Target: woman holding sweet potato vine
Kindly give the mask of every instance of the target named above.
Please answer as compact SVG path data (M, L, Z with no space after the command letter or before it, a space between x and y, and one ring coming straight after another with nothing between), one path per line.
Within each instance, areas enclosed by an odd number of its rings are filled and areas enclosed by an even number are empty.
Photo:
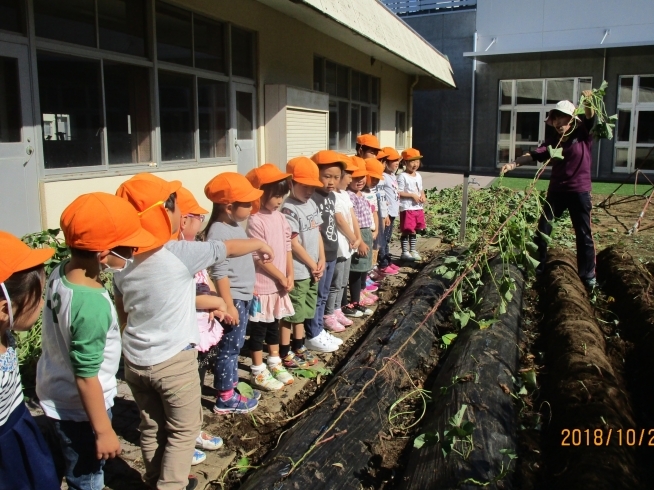
M543 270L547 254L547 241L542 235L550 235L552 231L551 221L561 216L565 210L569 210L576 237L578 274L588 287L595 287L595 249L591 229L591 176L593 136L591 130L594 124L595 112L588 100L594 95L590 89L582 92L584 112L581 118L575 115L576 108L572 102L566 100L558 102L555 108L549 113L545 123L556 129L557 135L547 138L537 149L518 158L513 162L504 165L501 170L502 174L512 170L521 165L536 162L544 162L551 158L550 165L552 169L546 201L538 226L539 233L535 240L539 248L539 273Z

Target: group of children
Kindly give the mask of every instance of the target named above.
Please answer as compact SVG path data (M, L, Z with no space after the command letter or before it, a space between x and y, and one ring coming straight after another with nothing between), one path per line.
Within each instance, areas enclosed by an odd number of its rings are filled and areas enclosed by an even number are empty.
M111 424L111 410L116 392L116 376L122 352L125 377L140 412L140 442L147 486L156 490L194 488L198 480L188 475L190 466L205 460L203 451L221 448L222 439L202 431L201 376L212 365L217 396L213 411L218 414L246 413L256 409L261 392L280 389L294 382L290 370L316 365L316 352L335 352L343 342L331 332L343 332L356 318L372 314L378 280L399 273L388 252L394 222L399 215L403 260L421 260L416 248L416 235L426 228L422 207L425 197L418 169L421 157L419 151L381 148L375 135L358 136L356 157L327 150L288 161L285 172L268 163L244 175L222 172L205 186L205 195L214 204L204 231L200 234L207 212L179 181L166 181L152 174L139 174L124 182L114 195L96 192L78 197L62 212L61 227L71 255L46 278L43 265L53 255L50 249L33 250L11 235L0 231L0 436L0 482L8 488L58 488L63 475L71 489L103 488L103 462L120 454L120 444ZM66 464L57 472L47 445L24 406L12 331L29 330L43 309L43 351L37 367L37 395ZM238 358L248 333L253 391L238 393ZM113 272L113 301L101 283L101 272ZM264 342L269 352L264 364ZM401 162L406 170L397 176Z

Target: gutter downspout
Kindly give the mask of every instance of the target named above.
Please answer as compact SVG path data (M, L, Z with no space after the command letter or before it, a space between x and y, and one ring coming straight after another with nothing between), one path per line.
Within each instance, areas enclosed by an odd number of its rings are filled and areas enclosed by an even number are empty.
M601 152L602 146L602 142L601 138L598 142L598 157L596 174L596 178L599 178L600 172ZM606 48L604 48L603 55L603 63L602 80L604 81L606 78ZM604 37L605 38L609 31L608 30ZM603 38L602 43L605 42Z
M408 140L405 148L411 148L413 145L413 111L414 89L419 81L419 76L415 74L415 78L409 89L408 116L409 131L408 132Z
M477 59L473 58L472 80L471 103L470 126L470 135L469 162L468 171L472 173L473 161L473 155L474 133L474 125L475 117L474 119L475 103L476 75ZM475 30L474 37L474 42L473 51L476 52L477 46L477 42L478 34Z

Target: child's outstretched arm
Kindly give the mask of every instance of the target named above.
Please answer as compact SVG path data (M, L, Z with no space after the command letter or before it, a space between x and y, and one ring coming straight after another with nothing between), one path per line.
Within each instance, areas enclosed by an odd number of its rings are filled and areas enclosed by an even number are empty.
M226 304L226 312L223 320L225 324L236 325L239 323L239 314L234 304L230 287L230 282L228 277L223 277L219 279L214 279L218 295L223 299Z
M121 447L117 436L113 429L105 407L105 403L103 390L97 375L89 378L76 376L75 379L78 391L84 408L87 414L91 426L95 434L96 442L96 455L97 459L111 459L121 454Z
M251 239L236 239L224 241L228 258L229 257L236 257L246 255L257 251L263 263L270 263L274 258L274 253L271 247L259 239L249 238Z

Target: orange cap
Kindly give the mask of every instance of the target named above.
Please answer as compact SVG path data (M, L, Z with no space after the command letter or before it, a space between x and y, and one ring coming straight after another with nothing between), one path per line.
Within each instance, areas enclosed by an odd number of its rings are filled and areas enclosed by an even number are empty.
M380 149L377 154L376 157L376 159L380 160L387 157L388 156L384 150L382 149Z
M286 167L286 171L291 174L293 181L309 186L318 187L322 188L323 184L319 179L319 168L312 160L305 156L301 156L289 160Z
M267 163L259 167L250 170L245 176L254 188L259 189L264 185L284 180L291 176L291 174L282 172L275 164Z
M50 259L53 255L55 250L51 248L46 248L32 249L15 236L7 232L0 231L0 249L2 252L0 255L0 283L5 281L13 274L42 264Z
M96 192L82 195L75 199L63 212L60 219L60 225L64 234L66 244L71 247L83 250L99 252L121 246L136 248L147 248L155 245L158 241L152 234L143 229L137 211L127 201L116 196L101 192Z
M381 147L379 141L377 137L371 134L364 134L358 136L356 142L360 145L379 150Z
M384 147L382 150L386 156L386 159L392 161L399 160L402 158L400 154L392 147ZM379 159L379 154L378 157Z
M383 179L384 168L385 168L383 164L374 158L365 159L366 168L369 177L371 177L379 179Z
M254 188L248 179L244 176L235 172L223 172L212 179L205 187L204 191L206 196L215 204L251 203L259 200L263 193L261 190Z
M349 163L350 159L345 155L341 153L331 150L323 150L318 152L311 157L311 160L318 165L339 164L343 170L347 170Z
M191 214L196 215L201 215L208 214L209 211L201 207L197 201L192 193L187 189L181 186L177 192L177 204L180 208L180 211L183 216Z
M357 170L353 171L352 177L363 177L368 175L368 173L365 160L360 157L356 156L352 156L351 158L354 165L356 165Z
M181 187L181 181L167 181L149 173L140 173L126 181L118 188L116 195L128 201L136 210L140 218L142 227L156 237L156 243L150 247L139 248L138 253L142 253L162 245L171 239L172 229L170 219L164 205L165 201L169 198L172 193L176 193Z
M405 161L410 161L422 159L423 157L417 149L413 148L405 149L402 153L402 159Z

